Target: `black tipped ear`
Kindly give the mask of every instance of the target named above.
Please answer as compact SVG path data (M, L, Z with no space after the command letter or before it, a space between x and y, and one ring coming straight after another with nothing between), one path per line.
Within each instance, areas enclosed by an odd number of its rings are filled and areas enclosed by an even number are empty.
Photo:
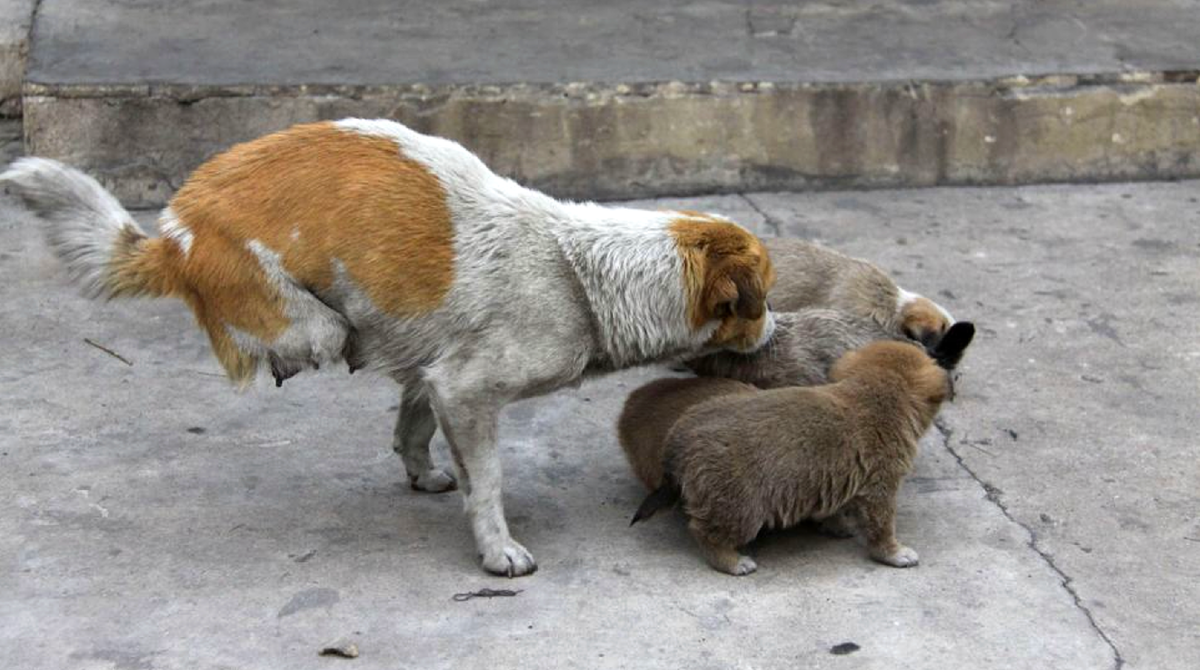
M972 342L975 332L975 328L972 322L958 322L951 326L936 345L929 352L930 356L942 367L947 370L953 370L960 361L966 348Z

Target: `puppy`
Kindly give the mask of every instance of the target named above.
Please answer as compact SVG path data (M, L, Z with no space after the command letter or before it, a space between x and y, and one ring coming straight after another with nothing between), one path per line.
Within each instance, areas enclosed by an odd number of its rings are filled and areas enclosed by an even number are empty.
M946 310L929 299L901 288L879 268L864 260L853 258L811 242L793 238L768 238L764 242L772 257L778 276L777 282L769 296L773 309L783 313L812 308L829 308L873 321L890 334L907 337L929 346L934 344L955 321Z
M766 528L786 528L809 518L822 521L824 530L842 536L850 534L848 522L856 522L873 559L899 568L917 565L918 553L897 541L894 532L895 498L903 477L910 471L921 435L929 428L942 402L953 394L950 373L975 333L973 325L963 321L950 328L931 355L905 342L874 342L841 357L832 370L833 383L818 387L756 390L751 387L733 388L729 379L697 378L670 385L660 384L632 397L626 411L668 425L665 441L657 444L632 440L657 432L643 425L639 433L621 432L625 450L644 452L629 458L636 465L653 461L656 451L663 455L662 484L641 503L632 524L682 499L692 534L712 567L736 576L754 572L756 562L736 551ZM656 471L648 468L638 476L652 485ZM680 416L650 409L686 407ZM696 400L707 391L709 400ZM686 393L686 402L674 400Z
M830 367L845 353L877 340L907 339L893 331L888 330L873 320L859 317L850 313L828 309L807 308L794 312L776 312L776 329L772 337L762 348L753 353L719 352L686 361L685 366L700 376L723 377L751 384L764 389L791 386L808 386L828 383Z
M216 356L234 383L246 387L261 366L271 369L277 384L302 370L338 361L383 372L403 385L400 414L393 440L415 489L447 491L456 481L431 463L429 442L438 424L449 441L478 551L486 570L515 577L536 569L532 555L510 536L501 501L501 469L495 448L497 417L505 403L578 382L583 374L722 349L753 351L770 337L774 320L764 300L775 279L768 253L755 235L719 216L677 212L655 212L558 201L496 175L466 149L448 140L422 135L392 121L350 119L301 125L234 147L196 169L159 217L160 238L148 238L118 202L90 177L54 161L29 157L15 162L0 179L48 222L49 241L76 279L94 296L169 296L185 301L208 336Z

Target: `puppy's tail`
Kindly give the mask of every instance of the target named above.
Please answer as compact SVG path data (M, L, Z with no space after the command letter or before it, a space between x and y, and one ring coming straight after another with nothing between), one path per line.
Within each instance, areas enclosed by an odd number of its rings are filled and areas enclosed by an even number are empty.
M149 238L116 199L88 175L54 160L30 157L16 160L0 176L0 182L49 224L45 234L52 249L65 263L72 278L89 297L162 296L177 293L181 287L178 269L181 253L179 246L170 240Z
M651 517L662 509L673 507L680 500L680 488L670 473L664 475L662 484L645 498L631 519L630 526Z

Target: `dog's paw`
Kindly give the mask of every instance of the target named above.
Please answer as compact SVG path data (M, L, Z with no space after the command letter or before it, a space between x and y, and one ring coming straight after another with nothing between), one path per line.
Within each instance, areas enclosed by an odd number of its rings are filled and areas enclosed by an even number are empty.
M509 578L533 574L537 569L537 565L531 553L518 543L510 539L491 550L486 552L482 555L482 564L485 570L493 574L510 577Z
M918 553L910 547L901 545L897 550L889 554L872 555L872 558L880 562L894 567L903 568L910 567L918 565L919 559Z
M432 468L423 473L409 476L411 488L417 491L437 493L452 491L458 487L455 478L446 471L436 468Z

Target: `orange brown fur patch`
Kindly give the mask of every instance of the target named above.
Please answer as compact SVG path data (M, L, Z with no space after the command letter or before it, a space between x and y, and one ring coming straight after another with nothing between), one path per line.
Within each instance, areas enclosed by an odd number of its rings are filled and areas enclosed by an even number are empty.
M132 227L120 229L110 261L111 272L107 282L111 297L134 297L143 295L168 296L177 294L180 290L178 266L182 254L177 245L165 239L150 239Z
M329 123L302 125L231 148L198 168L170 204L177 218L195 237L189 252L179 272L190 291L188 302L210 334L217 355L235 380L253 365L228 337L227 325L270 343L288 327L284 302L247 245L254 240L280 255L284 270L300 285L319 292L330 287L335 279L335 261L342 263L349 276L379 310L396 317L421 315L439 306L454 280L453 230L445 193L438 179L423 165L402 155L394 141L341 130Z
M901 329L906 335L921 342L930 343L941 337L951 325L945 316L936 306L933 302L923 297L919 297L903 306L901 313Z
M758 238L735 224L703 216L688 215L674 220L669 226L670 234L674 237L683 265L685 288L689 307L688 315L693 327L698 328L715 319L720 319L721 323L709 344L747 346L757 340L766 319L765 296L774 283L775 275L768 253Z

